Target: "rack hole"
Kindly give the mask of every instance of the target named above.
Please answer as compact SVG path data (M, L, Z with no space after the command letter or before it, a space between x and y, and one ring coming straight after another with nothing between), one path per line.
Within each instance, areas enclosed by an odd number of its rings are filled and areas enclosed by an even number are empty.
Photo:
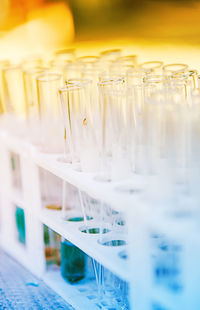
M101 242L103 241L99 241L100 244L104 246L107 246L114 247L126 245L126 241L125 240L117 239L112 239L114 240L105 241Z
M106 228L101 229L98 227L93 227L85 228L87 227L82 227L81 229L80 227L80 231L83 233L96 234L104 233L103 234L110 232L110 230Z
M119 226L125 226L126 222L125 224L125 220L118 220L117 223Z
M74 216L76 217L71 217L66 219L67 221L72 222L80 222L84 221L84 217L80 216ZM87 220L91 220L94 218L87 216Z

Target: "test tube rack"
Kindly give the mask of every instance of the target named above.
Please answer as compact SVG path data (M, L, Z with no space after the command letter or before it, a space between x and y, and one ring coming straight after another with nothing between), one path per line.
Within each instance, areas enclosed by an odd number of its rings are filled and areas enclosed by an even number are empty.
M24 138L11 135L8 131L1 129L0 136L0 152L1 156L0 167L1 186L0 191L0 244L5 250L33 273L42 279L76 309L100 309L97 305L87 297L87 290L93 290L94 283L86 283L71 285L65 282L58 272L46 270L43 235L43 223L68 240L122 279L128 282L130 287L130 309L142 310L159 309L170 310L189 309L197 310L199 303L198 293L199 287L199 269L197 270L199 258L199 225L194 225L193 221L183 220L177 224L177 220L166 220L161 213L152 211L148 204L142 204L140 199L142 191L140 192L141 187L149 186L143 180L137 179L132 181L132 185L136 188L135 192L117 191L116 189L119 185L125 188L131 182L111 182L107 183L96 181L94 174L76 171L71 166L58 160L58 155L40 153ZM61 211L43 209L41 198L39 176L39 168L46 170L96 199L108 204L114 211L126 213L128 244L118 247L104 247L98 241L98 235L84 234L79 230L83 223L72 223L64 221L61 215ZM181 252L179 262L179 273L178 280L181 284L180 291L170 290L164 285L156 285L152 258L161 255L155 253L159 248L155 240L163 241L167 237ZM12 207L13 203L24 209L26 225L26 247L17 242ZM10 161L10 152L18 154L20 159L22 186L22 192L13 189L12 182L12 171ZM123 259L123 252L128 252L128 259ZM106 238L112 237L112 232L106 234Z

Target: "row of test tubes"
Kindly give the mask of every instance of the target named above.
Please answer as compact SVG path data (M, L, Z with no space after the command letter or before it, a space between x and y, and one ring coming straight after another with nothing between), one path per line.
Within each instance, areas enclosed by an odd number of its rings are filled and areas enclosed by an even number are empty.
M0 61L0 95L2 116L1 123L11 134L16 135L30 142L35 149L42 153L57 154L61 162L82 173L90 173L96 182L113 183L116 193L138 198L138 203L146 207L147 217L149 212L155 215L148 224L151 228L156 230L156 221L174 220L179 226L181 217L195 228L199 213L200 149L199 145L200 131L200 105L199 76L197 71L182 63L165 64L161 61L151 61L139 63L137 55L126 55L119 49L103 51L96 55L77 57L74 49L57 51L48 62L44 57L34 57L24 60L20 64L14 65L7 60ZM78 202L70 205L80 205L80 211L71 208L70 212L74 212L83 218L86 233L95 228L89 224L91 217L104 243L108 242L110 246L124 245L127 240L127 226L123 216L105 204L94 200L85 193L78 191L76 198ZM58 202L48 189L52 186L56 190L57 185L53 186L50 177L44 170L41 174L43 188L47 200L46 207L60 210L64 204L67 217L66 197L74 197L74 190L69 191L65 182L62 186L62 201ZM174 275L172 270L176 263L173 259L172 268L166 267L163 275L163 268L156 265L158 284L165 278L163 282L173 283ZM93 262L96 278L99 285L99 296L105 293L103 277L103 267ZM158 249L164 238L161 232L158 234L152 233L152 242ZM107 241L102 236L111 231L124 237ZM124 296L124 303L119 305L120 309L129 308L127 300ZM126 214L133 213L132 206L126 207ZM157 251L158 260L161 265L163 256ZM127 292L126 285L121 283L122 290ZM173 245L167 244L168 249L174 248ZM183 245L185 232L183 232ZM116 302L113 307L117 308Z

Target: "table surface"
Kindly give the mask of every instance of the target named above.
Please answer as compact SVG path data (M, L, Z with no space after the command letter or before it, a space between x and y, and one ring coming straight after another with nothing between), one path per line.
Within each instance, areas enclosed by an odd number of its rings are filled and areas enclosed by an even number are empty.
M0 310L7 310L50 310L57 309L55 310L63 309L68 310L73 310L74 308L68 304L58 295L51 289L41 280L37 278L28 271L12 258L8 255L0 248Z

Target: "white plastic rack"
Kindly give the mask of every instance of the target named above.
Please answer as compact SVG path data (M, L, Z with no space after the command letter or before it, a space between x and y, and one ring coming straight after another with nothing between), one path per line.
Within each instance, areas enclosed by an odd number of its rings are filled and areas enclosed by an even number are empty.
M46 270L45 251L45 246L43 238L43 224L68 240L121 279L129 283L130 291L130 305L133 310L155 310L159 309L170 310L191 309L198 310L200 303L198 296L200 271L197 267L199 263L199 251L200 245L198 215L195 222L194 217L168 217L162 212L162 208L155 208L142 198L144 190L155 190L153 177L146 183L137 176L131 182L99 182L94 174L80 172L73 168L71 164L64 163L60 160L61 154L42 154L23 137L13 137L5 130L1 129L0 136L0 152L1 156L0 167L1 186L0 191L0 243L3 248L31 271L38 276L70 303L76 309L102 309L95 292L95 281L85 279L76 284L71 285L64 281L59 272ZM41 168L80 190L86 193L91 197L104 203L117 212L123 213L126 220L126 229L121 232L110 231L103 236L105 240L119 239L126 240L126 245L111 247L102 245L97 234L89 234L81 232L84 222L72 222L64 220L62 211L51 210L44 208L41 196L41 188L39 172ZM26 228L26 245L19 243L16 236L16 226L14 212L15 205L24 208ZM20 158L21 188L13 188L12 171L10 159L10 153L16 154ZM172 267L176 266L175 275L159 278L155 276L156 267L160 268L159 272L165 267L170 270L170 263L169 259L174 261ZM184 197L184 201L189 205L195 202L187 201L188 197ZM90 220L89 225L95 225L94 220ZM132 187L132 193L126 189Z
M0 238L1 246L21 263L44 281L77 309L99 309L98 302L95 298L90 298L91 292L95 289L94 281L90 281L82 280L79 284L71 285L63 280L59 272L46 270L45 251L45 247L43 239L43 223L51 229L72 243L124 281L129 281L129 259L123 259L123 253L127 252L127 245L123 245L118 247L111 247L100 244L98 234L88 234L80 231L84 226L84 222L70 222L63 219L62 215L62 211L51 210L44 208L42 204L39 174L40 167L91 196L92 198L100 200L119 212L125 211L123 199L116 199L117 193L115 189L115 184L96 181L94 175L80 172L73 169L70 164L63 163L59 159L61 155L42 154L22 137L13 137L8 132L1 130L0 141L0 152L1 156L0 169L1 184L0 195L1 202L0 215ZM18 206L24 210L26 227L26 244L24 245L19 243L16 237L16 228L14 212L14 206ZM16 154L20 160L20 168L22 188L18 189L14 188L12 180L11 153ZM118 237L117 235L111 231L102 236L107 240ZM90 225L95 225L94 221L90 220ZM120 238L123 238L123 234L120 234Z

